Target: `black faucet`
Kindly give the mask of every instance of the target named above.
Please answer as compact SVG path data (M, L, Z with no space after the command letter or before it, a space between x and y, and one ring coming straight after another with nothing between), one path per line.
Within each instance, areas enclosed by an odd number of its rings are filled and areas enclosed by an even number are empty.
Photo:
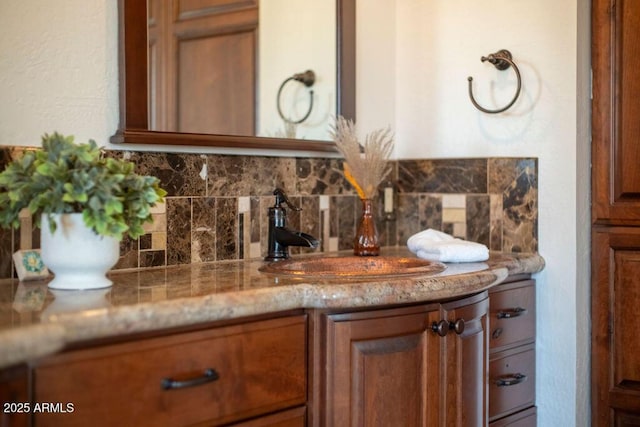
M268 254L264 259L267 261L274 261L283 260L289 258L288 246L297 246L317 248L320 242L311 235L298 231L291 230L286 227L286 211L282 204L286 204L290 209L300 212L301 208L295 206L291 203L282 189L276 188L273 193L275 197L275 202L274 206L269 208L268 213L269 222L268 239Z

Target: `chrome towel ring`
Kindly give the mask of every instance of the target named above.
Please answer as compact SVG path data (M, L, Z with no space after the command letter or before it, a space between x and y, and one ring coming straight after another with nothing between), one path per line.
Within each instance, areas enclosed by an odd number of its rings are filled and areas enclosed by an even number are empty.
M312 70L308 70L302 73L297 73L292 76L285 79L283 83L281 84L277 94L277 109L278 113L283 120L288 123L293 124L299 124L305 121L309 116L312 110L313 106L313 90L309 90L310 99L310 103L309 108L306 114L299 120L295 121L284 116L281 109L281 93L285 85L290 81L294 80L304 84L307 87L311 87L315 82L315 74Z
M468 79L468 91L471 101L476 108L483 112L492 114L504 112L514 104L520 94L521 88L521 76L518 68L514 62L513 62L511 53L507 49L503 49L491 54L486 57L482 55L481 60L483 62L487 61L495 66L499 70L505 70L512 66L516 74L517 78L517 89L514 98L503 108L493 110L487 109L478 104L473 95L472 85L473 77L469 76Z

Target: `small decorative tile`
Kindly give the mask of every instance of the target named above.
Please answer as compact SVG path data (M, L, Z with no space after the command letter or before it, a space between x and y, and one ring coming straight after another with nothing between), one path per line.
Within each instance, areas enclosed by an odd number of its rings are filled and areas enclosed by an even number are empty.
M49 276L49 271L42 261L41 254L39 249L31 249L27 250L22 250L16 251L13 255L14 264L19 280L22 281L36 280L43 279Z

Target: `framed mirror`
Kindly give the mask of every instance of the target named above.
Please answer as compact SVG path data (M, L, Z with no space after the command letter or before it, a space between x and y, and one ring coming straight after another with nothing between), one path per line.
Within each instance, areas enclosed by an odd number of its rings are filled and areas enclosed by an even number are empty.
M284 150L330 152L336 152L335 145L329 141L321 141L240 135L197 133L190 133L150 130L150 103L148 54L149 48L148 25L149 20L146 0L119 0L119 24L120 120L119 129L111 139L112 143L126 143L183 146L200 146L268 150ZM336 0L336 114L355 120L355 0Z

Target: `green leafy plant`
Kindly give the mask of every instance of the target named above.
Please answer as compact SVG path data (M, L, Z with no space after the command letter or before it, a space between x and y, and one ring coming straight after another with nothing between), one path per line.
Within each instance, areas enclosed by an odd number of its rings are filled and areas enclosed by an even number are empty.
M128 161L104 157L103 152L92 139L86 144L76 144L73 137L55 134L42 136L42 149L28 151L22 156L12 161L0 175L0 226L17 228L20 224L19 213L26 207L34 218L34 222L39 225L41 215L46 213L51 231L57 229L52 214L82 213L85 224L100 235L121 238L126 233L134 239L144 234L143 223L152 221L150 208L163 201L166 191L159 187L159 181L156 177L139 175L134 172L134 164Z

